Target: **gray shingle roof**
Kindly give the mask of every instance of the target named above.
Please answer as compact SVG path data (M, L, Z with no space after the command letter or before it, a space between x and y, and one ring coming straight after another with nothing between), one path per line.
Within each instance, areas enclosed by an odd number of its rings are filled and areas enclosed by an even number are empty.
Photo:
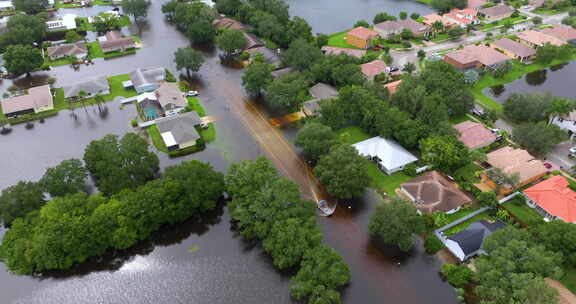
M183 143L189 142L200 138L200 136L196 130L194 126L201 124L201 119L195 111L184 113L176 116L160 118L156 120L156 125L161 134L166 132L170 132L178 144Z
M497 221L490 223L485 220L482 220L477 222L472 223L468 228L453 235L448 238L449 239L455 241L460 247L466 256L475 252L481 249L483 245L483 241L493 232L506 226L503 222Z
M87 48L84 42L77 42L75 43L71 43L48 47L47 51L49 56L51 57L70 56L74 56L80 54L87 54Z
M64 93L64 97L67 98L77 96L80 91L84 91L87 93L92 95L102 91L109 91L110 89L108 81L106 76L99 76L91 78L78 82L74 83L70 85L63 87Z
M313 97L317 99L325 99L334 97L338 95L338 91L333 87L327 84L322 83L318 83L309 89L309 94Z
M165 79L165 69L162 67L157 67L153 68L139 68L129 74L132 81L133 86L136 88L141 86L145 84L156 83Z

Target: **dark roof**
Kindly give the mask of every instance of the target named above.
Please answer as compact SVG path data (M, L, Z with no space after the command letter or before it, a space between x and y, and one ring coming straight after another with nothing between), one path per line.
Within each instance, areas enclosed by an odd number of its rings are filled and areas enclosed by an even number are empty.
M495 231L505 227L506 225L500 221L496 221L492 223L485 220L482 220L477 222L472 223L468 228L453 235L447 238L459 244L460 247L466 256L475 252L481 249L483 245L483 240Z
M86 54L87 52L87 48L84 42L80 41L75 43L63 44L55 46L48 47L47 51L49 56L54 57L61 56L65 55L66 56L82 54Z
M89 94L95 94L99 92L105 91L109 91L110 89L109 83L106 76L102 75L96 77L88 78L75 83L73 83L63 87L64 93L64 97L67 98L78 96L79 92L83 91Z
M156 120L156 125L161 134L167 132L171 132L177 144L189 142L200 138L200 136L196 130L195 126L200 124L201 120L199 116L195 111L191 111L186 113L170 117L160 118Z
M143 85L153 83L158 83L161 81L165 80L165 68L161 67L156 67L152 68L138 68L129 74L134 87L136 88Z
M103 52L109 52L124 48L125 49L131 48L135 48L136 46L135 42L132 38L128 37L124 37L126 38L121 38L112 40L100 41L100 46Z
M536 50L530 47L512 40L508 38L501 38L491 43L492 46L500 49L506 51L510 52L517 56L526 57L534 56L536 54Z

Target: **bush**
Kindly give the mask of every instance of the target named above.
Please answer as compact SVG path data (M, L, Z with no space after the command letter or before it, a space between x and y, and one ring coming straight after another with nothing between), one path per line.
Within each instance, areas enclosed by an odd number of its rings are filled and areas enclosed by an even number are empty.
M409 48L411 47L411 43L408 41L404 41L403 40L402 45L404 48Z
M445 264L441 266L441 272L451 285L455 287L463 287L467 285L471 281L473 276L473 272L467 266L462 264L458 265L452 264Z
M418 165L416 163L413 163L406 165L402 172L407 175L413 177L417 176L418 172L417 174Z
M239 59L244 61L249 59L250 58L250 54L247 52L243 52L239 55Z
M482 192L478 194L477 199L479 203L483 206L488 207L495 207L499 204L498 203L495 192L489 191L491 192Z
M177 80L173 74L167 69L165 69L166 75L166 81L169 82L176 82Z
M132 121L131 119L131 126L133 127L137 127L138 125L138 124L137 120L133 119Z
M439 251L445 247L444 245L435 235L431 234L426 239L424 245L426 253L430 254L434 254Z

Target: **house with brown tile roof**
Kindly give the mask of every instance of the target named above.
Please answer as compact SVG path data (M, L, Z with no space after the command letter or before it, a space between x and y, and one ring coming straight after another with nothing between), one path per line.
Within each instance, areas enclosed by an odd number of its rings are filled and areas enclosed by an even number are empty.
M501 5L498 5L482 9L479 10L479 14L489 21L496 21L504 19L509 17L513 14L514 10L512 7L503 4L499 4Z
M572 44L576 44L576 29L575 29L570 26L564 25L556 25L551 28L547 28L542 30L541 32L547 35L552 36L568 43Z
M531 47L536 48L544 45L548 43L555 46L561 46L566 44L566 42L555 37L544 33L539 31L531 30L527 30L516 34L520 42L525 44Z
M530 207L534 208L547 219L552 220L558 219L568 223L576 223L576 192L570 188L568 180L563 176L554 176L533 186L523 191L528 200L527 203Z
M365 78L369 81L373 81L376 76L384 73L388 73L390 71L389 70L385 62L381 60L375 60L361 65L361 70Z
M482 7L488 3L486 0L468 0L467 3L467 8L469 8L477 10L481 9Z
M502 38L492 42L489 46L501 52L514 59L516 59L522 62L526 62L535 56L536 50L524 44L515 41L508 38Z
M83 58L87 56L88 52L87 46L84 42L80 41L81 42L70 43L47 47L47 52L48 56L51 60L55 60L69 56L74 56L77 58Z
M247 29L245 25L238 21L230 18L222 17L218 18L213 21L213 25L216 29L233 30L239 30L243 31Z
M303 103L302 108L303 113L307 116L314 116L319 115L320 107L320 101L325 102L329 101L338 96L338 92L337 89L327 84L322 83L318 83L312 87L307 91L310 93L308 94L314 98Z
M451 64L457 68L463 70L473 68L494 68L510 60L509 57L491 48L481 45L467 45L463 49L450 52L444 56L444 61Z
M343 54L361 59L366 53L366 50L361 50L345 48L326 46L322 46L321 51L326 55L332 55L336 56L342 54Z
M394 35L399 34L406 29L411 31L414 36L422 36L426 33L427 29L426 25L411 19L404 20L392 21L387 21L379 23L374 25L374 30L382 37L388 37Z
M346 42L350 45L354 46L361 49L366 49L369 47L372 40L378 37L378 33L370 29L360 26L353 29L346 34Z
M167 111L185 107L188 105L187 101L180 90L178 83L162 82L158 88L155 92L158 102L161 106L163 110Z
M487 158L486 162L493 167L501 169L505 173L509 175L518 174L519 176L519 184L515 186L520 187L537 180L547 173L547 170L542 161L535 158L525 150L517 149L507 146L487 154ZM489 186L496 188L496 184L485 175L484 178L488 183ZM503 192L506 193L511 191L510 187L503 185L505 189Z
M452 127L457 130L460 135L459 140L467 147L472 150L479 149L488 146L493 143L497 140L497 136L481 124L476 122L470 121L465 121L455 125Z
M477 16L478 12L474 9L469 8L461 9L453 8L451 11L441 16L449 21L462 27L466 27L469 23L473 25L479 23Z
M402 82L402 80L398 80L385 84L384 86L388 91L390 95L391 95L395 94L398 88L398 87Z
M438 21L442 23L443 24L445 28L451 27L454 23L454 22L447 18L445 18L437 14L432 14L421 17L423 18L423 22L426 26L431 27L434 23Z
M243 33L244 39L245 37L246 43L244 49L246 50L265 46L265 44L259 39L254 35L249 33Z
M103 53L108 53L118 51L122 52L136 47L136 44L133 38L129 37L123 37L119 31L110 31L105 34L105 39L99 41L100 47Z
M458 211L463 205L472 201L472 199L460 190L437 171L430 171L411 180L405 183L401 184L401 191L415 204L418 211L425 214L429 214L438 211L450 214Z
M34 87L27 90L27 94L12 97L0 100L0 104L2 109L2 113L7 117L12 117L32 113L38 113L51 110L53 109L53 100L49 85L44 85L42 86Z

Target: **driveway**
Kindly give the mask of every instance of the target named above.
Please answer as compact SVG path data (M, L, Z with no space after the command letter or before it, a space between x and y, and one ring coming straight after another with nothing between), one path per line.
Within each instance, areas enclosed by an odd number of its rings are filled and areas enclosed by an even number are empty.
M556 145L553 151L547 154L547 159L557 165L562 167L563 169L568 170L576 165L576 160L572 159L568 157L569 150L574 144L570 141L566 141Z

